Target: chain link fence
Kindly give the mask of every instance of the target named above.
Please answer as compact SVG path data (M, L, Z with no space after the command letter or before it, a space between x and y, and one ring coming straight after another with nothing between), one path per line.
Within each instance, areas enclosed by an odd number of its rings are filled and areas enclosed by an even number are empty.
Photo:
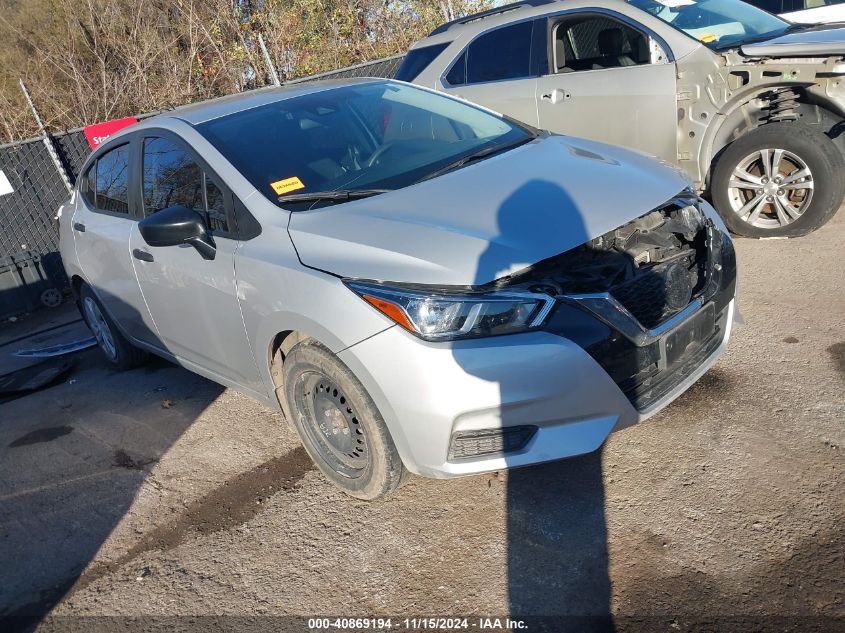
M53 218L58 208L68 197L68 192L41 138L0 145L0 167L14 191L0 196L0 291L7 289L17 292L1 292L0 317L33 308L34 301L31 293L21 292L27 277L21 273L20 261L35 269L42 278L38 290L39 296L45 287L67 290L68 284L58 252L58 232ZM52 135L59 157L72 182L76 181L82 166L91 151L82 128ZM287 83L299 83L327 79L369 77L393 78L402 60L400 55L293 80Z

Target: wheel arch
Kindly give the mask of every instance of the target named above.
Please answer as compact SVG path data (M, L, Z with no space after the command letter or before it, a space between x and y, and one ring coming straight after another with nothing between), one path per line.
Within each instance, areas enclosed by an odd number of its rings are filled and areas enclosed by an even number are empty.
M700 147L699 160L704 176L704 190L709 191L713 170L720 156L729 145L749 132L781 120L766 120L770 113L769 103L756 102L763 99L765 95L779 89L794 90L797 95L794 111L795 116L787 119L801 124L820 129L831 138L845 158L845 118L836 110L843 110L832 100L820 98L818 94L809 90L812 86L770 86L753 88L741 94L717 116L718 123L709 127Z
M70 285L73 296L76 301L78 301L80 297L81 288L87 282L78 274L73 274L70 278Z
M254 349L260 371L267 386L267 390L278 402L286 416L290 413L285 410L286 404L278 391L282 388L281 369L284 358L297 343L306 340L313 340L319 343L335 354L357 341L350 343L343 341L329 329L304 315L291 312L277 312L265 318L259 327L257 338L258 343Z
M271 377L273 381L274 388L278 388L282 386L283 382L281 374L281 368L287 355L294 346L303 341L316 339L304 332L299 330L283 330L276 335L271 341L267 351L268 352L266 362L269 364Z

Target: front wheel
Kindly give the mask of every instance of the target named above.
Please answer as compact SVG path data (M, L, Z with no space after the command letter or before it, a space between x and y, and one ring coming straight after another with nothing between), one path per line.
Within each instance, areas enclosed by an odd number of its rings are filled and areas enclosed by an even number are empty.
M799 123L776 123L763 126L741 137L728 146L716 163L711 182L711 191L714 205L732 233L748 237L796 237L812 232L827 222L836 212L845 198L845 160L833 141L824 134Z
M346 366L326 348L313 341L303 341L295 346L285 358L283 366L284 394L294 424L305 448L315 463L328 479L348 494L359 499L372 500L386 495L399 487L406 475L405 470L382 416L363 386Z

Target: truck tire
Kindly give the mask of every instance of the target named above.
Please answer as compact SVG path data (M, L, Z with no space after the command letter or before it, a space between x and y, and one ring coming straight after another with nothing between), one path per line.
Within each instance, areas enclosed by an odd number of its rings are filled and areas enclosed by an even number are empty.
M306 340L294 346L285 358L282 369L287 410L307 452L318 467L329 480L349 495L364 500L374 500L393 492L406 480L405 469L381 414L363 386L346 366L329 350L313 340Z
M87 284L83 284L80 289L79 296L79 307L85 322L94 335L101 350L109 363L119 370L126 370L134 368L144 363L148 357L147 352L136 347L129 342L119 330L100 302L91 288Z
M710 185L713 204L733 234L750 237L797 237L814 231L831 219L845 199L845 160L833 141L824 134L799 123L769 123L732 142L717 160Z

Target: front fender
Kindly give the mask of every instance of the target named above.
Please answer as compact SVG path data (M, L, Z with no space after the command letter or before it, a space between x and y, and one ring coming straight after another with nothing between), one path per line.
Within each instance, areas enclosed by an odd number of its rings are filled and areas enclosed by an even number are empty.
M247 335L253 350L266 391L271 402L275 402L275 387L270 367L273 342L280 333L293 331L317 340L335 354L392 326L393 322L370 306L347 288L337 276L302 266L284 228L264 225L265 231L258 237L242 244L236 259L238 294Z

